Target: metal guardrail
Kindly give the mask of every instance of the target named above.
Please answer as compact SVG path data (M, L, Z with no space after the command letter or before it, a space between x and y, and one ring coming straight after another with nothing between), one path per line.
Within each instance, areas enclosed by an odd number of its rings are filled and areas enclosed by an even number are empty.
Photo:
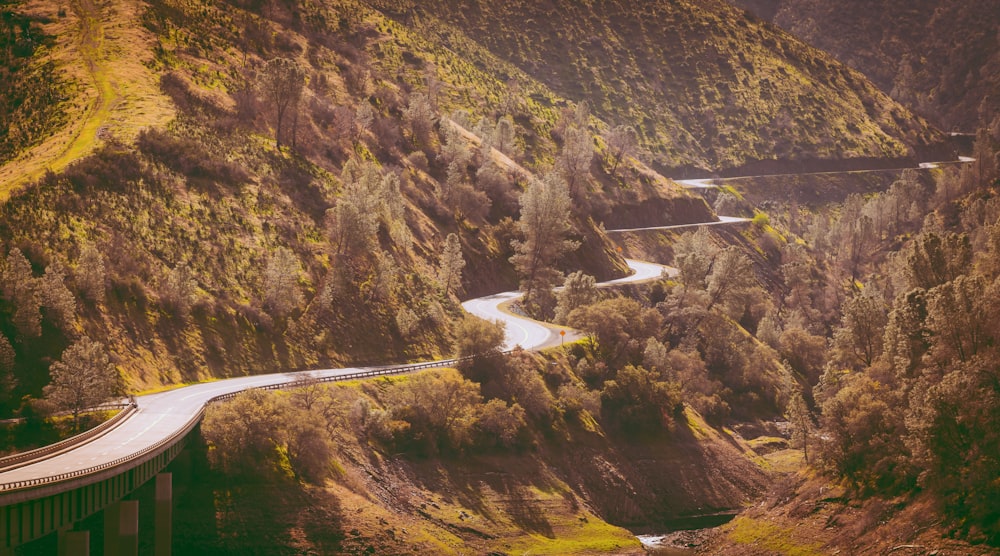
M323 383L353 380L400 374L425 369L458 365L464 362L471 361L480 356L466 356L466 357L423 363L392 367L385 367L326 377L292 380L261 387L253 387L219 395L209 399L201 409L187 421L183 427L169 436L139 451L112 461L87 468L45 477L0 484L0 493L40 487L97 473L138 460L150 454L155 454L161 449L171 445L188 434L203 417L207 406L212 403L231 399L242 392L250 390L275 390L315 383ZM513 351L505 351L496 355L508 355Z
M84 432L58 442L25 452L18 453L0 458L0 472L7 471L26 465L35 460L44 458L55 453L61 452L69 448L95 439L112 430L136 412L137 406L134 401L124 404L114 404L98 406L95 410L105 410L122 409L116 415L95 427Z

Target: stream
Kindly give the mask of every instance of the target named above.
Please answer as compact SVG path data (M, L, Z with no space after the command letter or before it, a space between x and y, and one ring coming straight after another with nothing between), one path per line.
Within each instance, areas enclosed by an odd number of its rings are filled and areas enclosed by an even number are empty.
M685 517L669 520L654 528L649 528L641 532L635 531L637 537L646 549L659 556L680 556L693 554L695 548L703 543L710 533L711 529L729 522L739 513L735 511Z

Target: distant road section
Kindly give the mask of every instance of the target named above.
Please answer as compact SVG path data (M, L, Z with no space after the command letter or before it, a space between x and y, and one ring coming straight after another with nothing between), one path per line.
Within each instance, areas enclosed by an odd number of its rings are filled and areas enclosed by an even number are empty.
M542 323L514 313L510 309L511 303L523 296L522 292L514 291L470 300L463 303L463 308L471 314L487 320L499 320L505 324L507 335L503 350L510 350L519 346L523 349L534 350L555 346L564 341L571 341L579 338L580 334L576 331L568 328ZM640 283L660 278L664 273L675 275L677 270L671 267L654 263L625 259L633 273L626 277L597 284L599 288L619 285ZM560 334L561 330L566 332L565 338Z

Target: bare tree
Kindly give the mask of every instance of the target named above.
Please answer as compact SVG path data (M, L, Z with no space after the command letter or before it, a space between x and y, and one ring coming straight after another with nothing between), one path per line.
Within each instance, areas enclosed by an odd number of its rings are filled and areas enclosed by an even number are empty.
M75 272L75 281L81 293L88 298L99 303L103 302L105 298L105 279L106 275L104 259L100 251L92 244L88 243L82 248L80 256Z
M258 85L266 100L273 105L276 116L276 146L280 149L283 124L289 110L297 110L306 83L306 72L296 61L288 58L275 58L266 62L258 78Z
M612 163L611 176L615 175L620 164L625 157L629 156L638 144L638 139L636 131L632 126L620 125L610 130L605 137Z

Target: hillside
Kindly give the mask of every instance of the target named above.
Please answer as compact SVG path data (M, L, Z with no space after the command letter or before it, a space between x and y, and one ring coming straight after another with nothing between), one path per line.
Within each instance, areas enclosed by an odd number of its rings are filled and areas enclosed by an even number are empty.
M996 31L1000 23L1000 8L995 1L927 0L912 2L839 0L831 2L812 0L776 0L769 2L733 2L746 6L814 46L828 52L847 65L865 74L882 90L945 130L973 133L979 121L998 111L997 92L1000 88L1000 47ZM985 97L993 97L984 105Z
M676 177L708 172L750 172L767 167L772 173L782 165L760 161L801 161L912 157L941 141L939 134L876 88L862 76L784 32L722 2L627 2L603 0L586 4L574 2L419 2L395 3L394 18L431 36L443 38L460 31L567 99L589 102L595 114L610 123L634 125L655 166L668 176Z

